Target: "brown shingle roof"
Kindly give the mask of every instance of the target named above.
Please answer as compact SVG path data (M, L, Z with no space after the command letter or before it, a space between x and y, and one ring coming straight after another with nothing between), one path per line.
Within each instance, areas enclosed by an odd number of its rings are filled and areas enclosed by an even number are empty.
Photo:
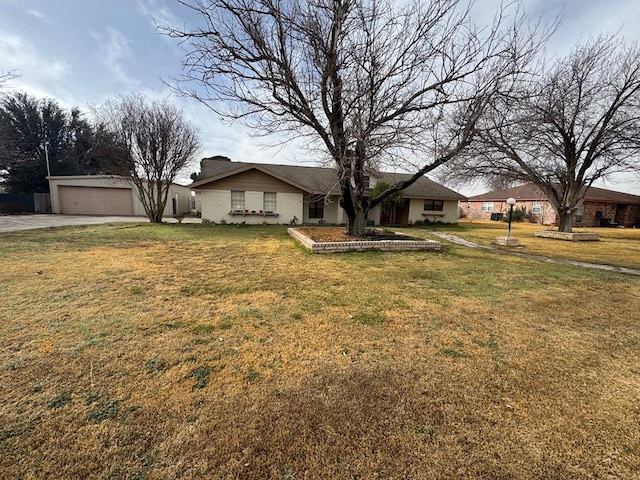
M469 197L468 201L472 202L477 201L504 201L511 196L518 201L533 201L546 200L544 193L536 186L532 184L524 184L512 188L488 192L480 195ZM589 187L586 192L585 201L594 202L622 204L636 204L640 205L640 196L594 187Z
M234 162L215 159L207 159L202 162L202 170L197 179L190 187L195 188L218 179L254 168L283 180L309 193L339 195L340 191L335 169L330 168ZM423 176L403 192L404 198L427 198L447 200L464 200L465 197ZM412 175L396 173L380 173L379 178L386 183L391 184L407 179Z

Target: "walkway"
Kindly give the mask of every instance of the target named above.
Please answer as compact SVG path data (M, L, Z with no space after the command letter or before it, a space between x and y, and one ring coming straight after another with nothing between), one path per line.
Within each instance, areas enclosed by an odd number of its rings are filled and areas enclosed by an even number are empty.
M142 223L150 221L145 217L107 216L88 216L72 215L50 214L35 214L33 215L12 215L0 216L0 233L36 229L80 225L85 225L115 223ZM185 218L183 223L201 223L201 219L193 218ZM177 223L176 219L170 217L162 220L170 223Z
M430 233L438 237L456 244L472 248L476 248L490 251L498 254L518 257L525 259L551 263L577 266L585 268L595 269L623 273L640 276L640 270L623 267L583 262L571 260L554 258L538 255L529 254L501 249L489 246L482 245L471 242L452 234L430 231Z

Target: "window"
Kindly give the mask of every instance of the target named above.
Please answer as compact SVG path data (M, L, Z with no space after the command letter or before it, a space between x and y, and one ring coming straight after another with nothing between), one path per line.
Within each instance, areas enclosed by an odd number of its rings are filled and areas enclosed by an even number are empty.
M245 210L245 191L231 191L231 210Z
M543 210L542 206L542 202L533 202L532 205L532 213L535 214L541 214Z
M323 218L324 214L324 201L315 201L309 203L309 218L318 219Z
M277 196L275 192L264 192L263 199L263 210L268 211L275 212L277 208Z
M492 212L494 208L494 202L482 202L481 209L483 211L488 212Z
M363 178L363 183L365 188L370 188L370 176L364 175Z
M429 210L430 211L443 211L443 204L444 204L443 200L438 200L428 199L424 201L424 209L425 211Z
M580 206L576 211L574 222L577 223L581 223L583 222L584 210L584 206Z

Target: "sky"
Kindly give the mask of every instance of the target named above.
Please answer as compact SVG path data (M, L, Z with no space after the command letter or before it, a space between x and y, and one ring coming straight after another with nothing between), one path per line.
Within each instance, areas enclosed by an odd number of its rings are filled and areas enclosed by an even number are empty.
M0 72L14 71L20 75L10 83L12 88L37 96L54 98L64 107L76 106L86 112L119 94L142 93L151 98L171 97L200 131L202 146L199 158L222 154L236 161L267 163L314 165L315 158L293 144L278 148L265 146L265 139L252 137L248 129L238 124L228 125L205 106L192 99L174 96L166 83L181 75L184 51L177 41L157 33L156 24L192 25L196 20L175 0L0 0ZM525 10L531 17L551 21L559 14L564 14L564 21L546 47L550 55L564 55L578 41L598 34L617 33L630 40L640 40L640 2L636 0L568 0L563 3L556 0L521 0ZM640 195L640 177L626 174L598 186ZM494 0L476 0L474 10L481 17L490 18L500 2ZM457 187L461 193L469 195L487 190L479 186Z

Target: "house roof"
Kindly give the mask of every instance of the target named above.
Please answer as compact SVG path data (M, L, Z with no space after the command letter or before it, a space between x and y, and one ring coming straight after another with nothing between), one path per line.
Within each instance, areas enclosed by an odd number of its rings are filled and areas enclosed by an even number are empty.
M194 189L217 180L249 170L256 169L281 180L311 194L321 194L340 195L340 190L335 168L331 168L235 162L218 159L205 159L202 163L202 170L194 183L189 186ZM423 176L403 191L403 197L408 198L429 198L447 200L464 200L465 197ZM408 174L382 172L374 175L379 179L390 185L407 179L412 176Z
M539 187L532 184L524 184L512 188L488 192L480 195L473 196L468 198L469 202L480 201L505 201L507 198L512 197L519 201L545 201L546 197ZM589 187L586 192L585 201L592 202L624 204L636 204L640 205L640 196L594 187Z
M133 177L129 176L106 174L98 174L96 175L71 175L49 176L46 177L47 180L57 181L64 180L75 180L79 181L86 180L105 180L109 179L114 180L120 180L131 181ZM172 181L171 185L188 188L189 187Z

